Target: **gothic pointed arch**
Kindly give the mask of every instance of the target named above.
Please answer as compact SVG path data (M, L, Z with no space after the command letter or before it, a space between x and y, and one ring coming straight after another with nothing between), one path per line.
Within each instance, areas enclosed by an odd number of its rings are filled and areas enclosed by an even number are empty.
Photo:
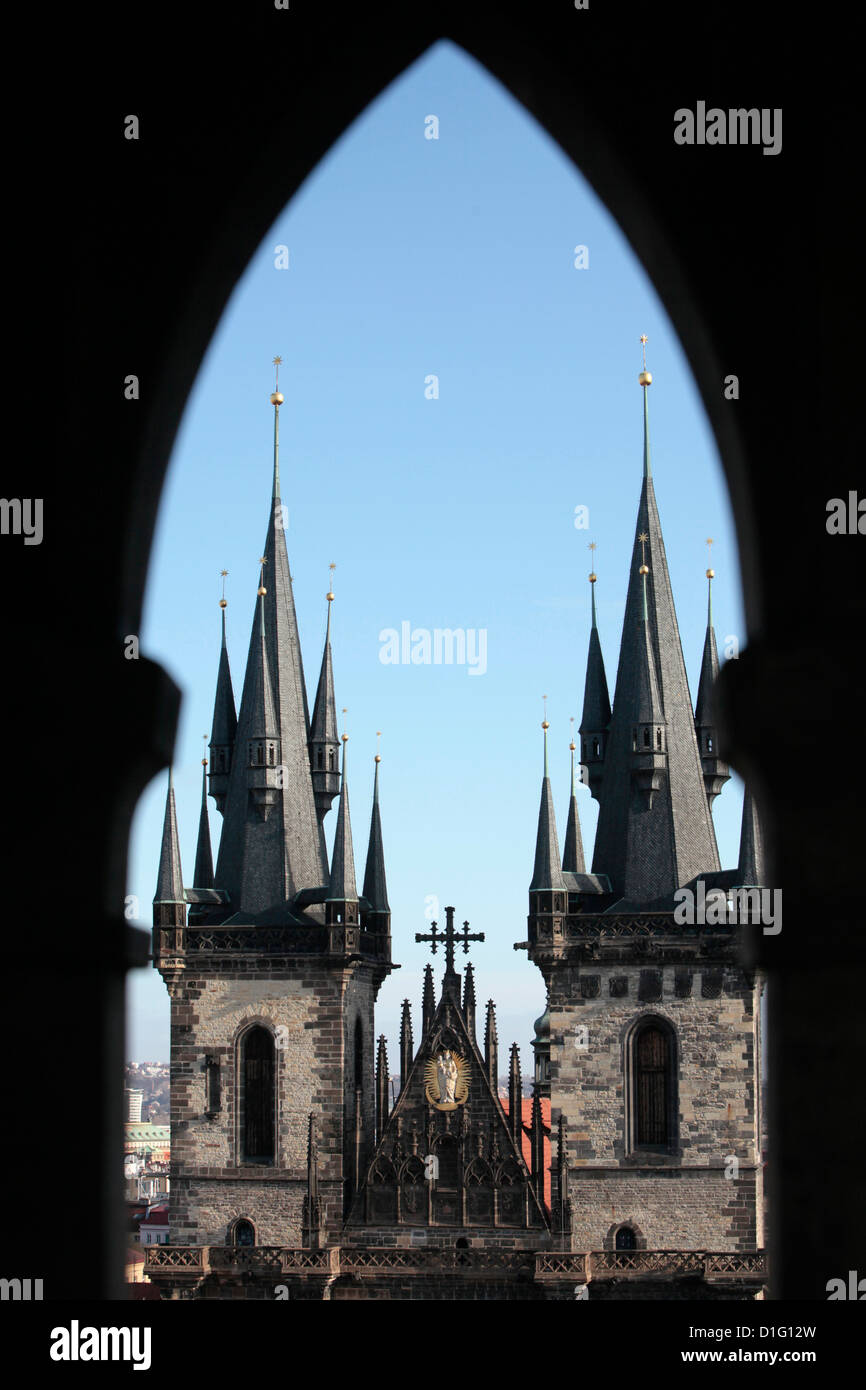
M679 1145L678 1050L677 1032L672 1022L661 1014L646 1013L632 1023L624 1039L624 1058L625 1147L627 1155L653 1151L660 1154L675 1154Z

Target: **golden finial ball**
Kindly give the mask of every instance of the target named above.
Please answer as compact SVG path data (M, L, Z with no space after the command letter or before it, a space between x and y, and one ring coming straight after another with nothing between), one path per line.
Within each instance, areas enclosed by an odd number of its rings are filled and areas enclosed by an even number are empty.
M649 572L649 568L643 563L639 568L639 572L642 576Z
M333 592L329 591L326 595L326 599L330 602L334 600L335 596Z
M652 382L652 375L649 371L643 370L639 375L639 383L643 386L649 386Z
M227 606L227 602L224 598L219 601L219 606L224 610Z
M207 766L207 760L208 759L204 758L200 761L202 761L202 766Z
M345 733L340 737L342 738L342 742L344 743L348 740L349 736Z
M545 720L542 723L542 728L546 731L549 727L549 722Z
M595 572L591 572L589 576L589 583L596 583L597 576Z
M260 597L266 595L267 591L266 587L262 585L257 589L257 593Z
M381 762L381 757L377 754L374 758L375 763L377 763L377 764Z
M276 391L270 395L270 403L273 405L278 406L284 403L284 397L282 393L278 391Z
M572 752L576 750L576 745L573 740L569 746L570 751L572 751Z
M715 577L715 573L713 569L709 568L706 572L706 576L709 580Z

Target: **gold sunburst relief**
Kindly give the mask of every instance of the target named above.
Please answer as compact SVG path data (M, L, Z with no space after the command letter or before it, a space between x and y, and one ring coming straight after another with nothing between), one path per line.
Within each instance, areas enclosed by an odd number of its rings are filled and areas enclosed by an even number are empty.
M426 1099L439 1111L449 1111L454 1110L465 1103L468 1097L469 1083L469 1070L467 1060L451 1049L441 1049L426 1062L424 1075Z

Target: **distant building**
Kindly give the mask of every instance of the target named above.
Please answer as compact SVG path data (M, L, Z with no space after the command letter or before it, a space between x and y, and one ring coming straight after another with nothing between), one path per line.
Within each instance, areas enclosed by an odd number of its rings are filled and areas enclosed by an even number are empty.
M169 1220L167 1203L150 1208L139 1224L139 1239L141 1245L167 1244L169 1237Z
M170 1155L170 1125L160 1125L149 1122L134 1123L128 1122L125 1128L125 1142L124 1146L126 1155L136 1155L159 1162L168 1162Z
M127 1102L127 1121L131 1123L139 1123L141 1119L143 1096L143 1091L140 1089L127 1088L126 1094Z

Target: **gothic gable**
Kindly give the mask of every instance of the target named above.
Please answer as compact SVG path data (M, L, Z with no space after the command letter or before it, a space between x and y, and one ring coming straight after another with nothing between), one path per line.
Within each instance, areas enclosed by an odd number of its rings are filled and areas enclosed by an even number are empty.
M509 1130L506 1114L488 1077L483 1059L460 1008L458 976L447 981L443 996L413 1060L400 1095L386 1123L346 1225L349 1232L376 1226L391 1226L537 1230L547 1230L548 1220L533 1188L526 1163Z

